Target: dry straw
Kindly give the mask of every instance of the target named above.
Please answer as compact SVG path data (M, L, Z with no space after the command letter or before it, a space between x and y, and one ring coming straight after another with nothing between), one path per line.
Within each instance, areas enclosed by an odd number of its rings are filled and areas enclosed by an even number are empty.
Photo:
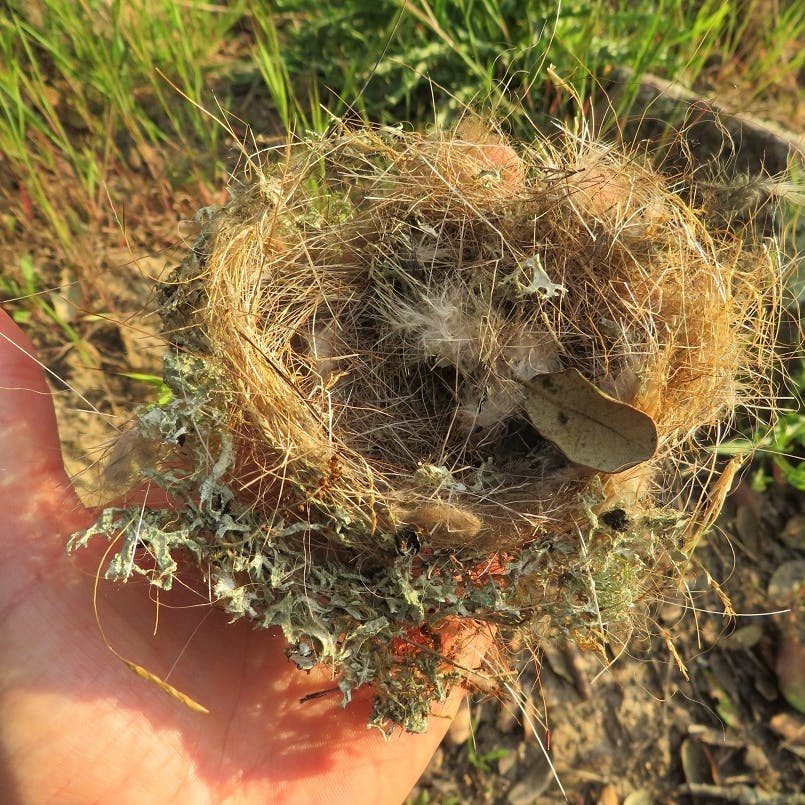
M490 126L466 122L456 129L424 135L393 128L340 128L268 155L224 208L203 210L201 237L164 290L161 314L172 347L164 364L173 399L140 412L133 440L157 447L158 460L140 462L138 472L165 487L180 503L179 511L138 513L108 509L100 526L109 535L124 527L123 547L108 572L118 579L142 572L153 584L170 587L180 558L192 558L204 570L217 603L262 627L281 626L299 667L329 664L346 703L354 687L371 682L376 696L372 725L424 730L431 705L468 674L467 646L480 631L498 641L501 650L564 634L587 648L626 637L664 586L679 576L704 516L684 511L689 497L713 472L713 450L704 450L741 406L750 406L767 394L779 277L776 249L744 229L716 231L683 199L690 188L651 169L641 156L569 131L516 148Z

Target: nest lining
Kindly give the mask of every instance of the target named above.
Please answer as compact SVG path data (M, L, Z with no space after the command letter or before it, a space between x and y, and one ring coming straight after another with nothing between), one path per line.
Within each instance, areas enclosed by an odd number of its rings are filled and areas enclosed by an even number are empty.
M177 346L166 355L166 378L174 399L139 415L136 438L160 446L160 456L143 471L185 503L182 528L172 515L151 512L109 570L117 578L139 571L163 587L171 584L178 553L191 554L211 577L216 597L233 615L285 630L290 656L300 667L331 663L346 701L354 687L371 681L376 693L373 725L422 730L432 701L441 699L465 671L457 661L464 640L441 641L450 624L461 623L463 635L493 627L506 642L515 634L529 643L559 631L589 645L631 626L643 605L678 567L690 520L671 503L680 496L679 479L694 477L701 460L696 444L763 389L774 322L767 303L778 282L774 252L743 232L712 231L662 176L623 150L567 133L559 144L542 139L515 151L498 132L473 125L428 136L391 129L342 130L292 145L282 159L269 160L223 209L207 210L200 240L164 291L162 311L167 337ZM571 371L617 405L643 413L656 428L656 451L608 473L573 460L534 426L532 384ZM126 512L109 512L106 531L126 523ZM136 545L149 547L151 563L138 562Z

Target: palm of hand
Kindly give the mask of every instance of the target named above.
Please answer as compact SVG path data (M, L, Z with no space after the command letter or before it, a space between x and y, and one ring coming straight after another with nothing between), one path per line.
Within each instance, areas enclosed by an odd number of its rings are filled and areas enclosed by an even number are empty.
M97 604L101 624L118 651L208 707L210 715L194 712L132 673L107 647L93 612L92 591L104 547L100 539L70 558L63 550L67 534L90 525L95 516L81 505L64 473L51 400L39 367L27 356L32 350L8 317L0 314L0 518L3 540L0 562L0 798L4 802L88 802L104 800L120 802L281 802L400 801L416 780L449 725L449 718L433 718L425 736L398 735L390 742L366 728L371 692L361 690L345 711L338 706L338 693L300 704L300 697L334 686L323 673L302 674L286 659L281 636L253 631L246 623L228 625L222 612L197 606L198 599L180 593L159 609L158 631L154 637L155 606L142 586L100 584ZM447 710L454 711L459 699L454 695Z

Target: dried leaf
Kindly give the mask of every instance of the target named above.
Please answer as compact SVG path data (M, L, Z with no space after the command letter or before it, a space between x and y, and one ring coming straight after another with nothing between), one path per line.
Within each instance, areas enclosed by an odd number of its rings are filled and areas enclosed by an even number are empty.
M573 462L603 472L613 473L628 469L651 458L657 448L657 433L654 421L645 413L604 393L575 369L571 368L558 372L540 375L524 383L527 392L525 408L531 422L543 437L551 441Z
M686 737L680 747L680 757L685 778L688 783L702 783L709 784L714 782L714 765L706 748L697 741Z
M753 623L744 627L737 629L727 637L721 640L721 647L727 650L748 650L758 644L764 633L763 627L757 623Z
M805 645L798 632L796 626L790 626L783 633L775 666L775 670L779 689L788 703L800 713L805 714Z

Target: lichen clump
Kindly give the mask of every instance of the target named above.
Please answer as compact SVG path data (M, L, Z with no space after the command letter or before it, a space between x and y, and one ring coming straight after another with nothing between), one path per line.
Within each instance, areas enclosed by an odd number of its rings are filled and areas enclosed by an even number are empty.
M431 705L465 674L466 641L480 630L518 646L561 633L589 646L626 633L684 557L692 525L679 503L701 460L696 446L758 393L757 379L766 374L773 318L766 304L777 284L775 255L748 231L708 231L705 213L686 204L682 180L674 184L633 153L568 132L516 148L490 127L468 124L426 136L394 128L341 129L290 145L267 158L225 207L202 210L199 241L163 290L161 312L168 341L164 378L173 395L139 413L130 441L150 447L153 461L138 461L137 473L164 487L180 505L170 513L107 510L99 532L126 531L108 574L119 579L141 572L154 584L170 587L182 559L191 558L207 573L217 603L260 627L281 626L298 666L331 665L346 702L355 687L371 682L375 695L374 725L424 730ZM630 457L633 420L654 440ZM583 454L563 447L562 436L586 433ZM598 409L598 398L625 414L616 425ZM606 464L613 443L626 444L626 459ZM581 388L592 402L580 407L568 388ZM535 423L552 420L550 436Z

